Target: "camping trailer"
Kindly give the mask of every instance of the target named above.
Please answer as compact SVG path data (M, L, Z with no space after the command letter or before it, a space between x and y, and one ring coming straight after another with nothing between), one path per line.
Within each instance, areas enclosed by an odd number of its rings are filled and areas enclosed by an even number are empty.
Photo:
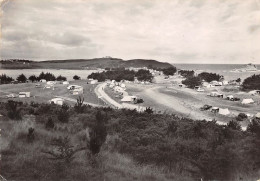
M242 104L249 104L254 103L254 100L250 98L248 99L243 99L241 103Z
M121 102L132 102L136 100L138 98L135 96L124 96L121 100Z
M19 97L21 98L30 97L30 92L19 92Z
M64 101L64 99L60 98L56 98L52 99L48 102L52 104L63 105Z

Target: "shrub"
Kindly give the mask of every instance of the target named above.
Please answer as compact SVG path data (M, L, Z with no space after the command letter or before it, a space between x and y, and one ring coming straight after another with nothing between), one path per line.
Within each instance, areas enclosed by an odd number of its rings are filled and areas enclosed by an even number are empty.
M215 80L216 81L221 81L223 78L224 77L220 75L215 73L213 73L203 72L198 75L198 76L201 80L205 80L206 82L210 82Z
M242 86L243 90L259 90L260 88L260 73L259 75L255 75L255 74L249 77L244 80Z
M194 86L200 86L201 84L201 79L198 77L187 77L186 79L181 82L189 88L193 88L192 89L196 87Z
M83 113L84 111L85 105L83 104L84 102L84 98L82 97L78 97L77 100L77 102L74 106L75 111L78 113Z
M11 83L14 79L13 78L6 75L7 74L3 74L1 75L0 76L0 84L7 84Z
M35 75L31 75L31 77L30 75L28 79L33 82L37 81L37 77Z
M45 128L48 129L53 129L54 127L55 126L53 121L52 118L48 118L48 120L45 125Z
M150 107L146 107L145 112L144 110L145 113L152 114L153 113L153 109Z
M107 132L105 124L105 117L99 110L96 115L96 119L95 124L91 130L90 135L90 137L89 148L92 154L94 155L99 153L102 145L105 141L106 140Z
M74 75L73 78L75 80L79 80L81 78L77 75Z
M227 124L227 127L232 129L235 130L241 130L241 128L240 124L236 121L233 120L231 121Z
M7 114L10 119L17 120L21 120L22 118L21 113L21 109L18 108L18 104L20 103L10 100L9 100L6 106L6 108L8 111L8 113Z
M27 139L28 142L33 142L35 137L34 132L34 128L30 127L28 130Z
M60 75L55 79L58 81L66 81L68 79L65 77Z
M239 114L236 118L236 120L240 121L244 121L243 120L248 118L248 116L244 113L239 113Z
M19 82L23 82L22 83L26 82L27 79L25 75L24 74L20 74L17 78L18 83Z
M60 122L64 123L68 123L69 121L69 119L70 115L68 109L69 111L69 109L68 105L64 104L63 104L61 108L58 112L57 117Z

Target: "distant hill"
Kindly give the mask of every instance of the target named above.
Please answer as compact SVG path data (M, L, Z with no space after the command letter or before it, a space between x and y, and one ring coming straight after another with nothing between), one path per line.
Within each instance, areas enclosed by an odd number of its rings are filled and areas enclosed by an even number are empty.
M174 66L168 63L162 62L161 62L154 60L137 59L127 60L126 61L121 59L115 58L96 58L94 59L80 59L58 60L51 60L39 62L31 62L26 64L27 68L37 69L35 68L48 69L87 69L108 68L112 68L123 67L127 68L130 67L147 67L166 68ZM12 63L14 64L10 64L1 67L4 69L15 68L13 67L19 68L18 66L16 67L16 63Z

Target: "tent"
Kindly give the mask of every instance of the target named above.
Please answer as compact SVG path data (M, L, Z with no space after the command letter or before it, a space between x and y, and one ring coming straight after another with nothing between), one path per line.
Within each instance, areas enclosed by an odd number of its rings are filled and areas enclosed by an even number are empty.
M223 115L227 115L231 113L230 112L228 108L224 109L220 108L219 110L219 114Z
M99 80L91 80L90 84L96 84L98 81Z
M248 99L242 99L244 100L240 103L244 104L247 104L254 103L254 100L250 98Z
M40 82L45 83L47 82L45 79L41 79Z
M212 107L211 112L215 112L213 113L219 112L219 108L217 107Z
M123 88L127 87L126 86L126 85L122 83L120 86Z
M68 85L70 83L67 81L62 82L63 85Z
M117 86L114 88L114 91L119 92L123 92L125 90L121 87Z
M254 116L259 119L260 119L260 112L259 112Z
M234 96L232 95L228 95L227 98L229 100L233 100L234 98Z
M49 81L45 84L50 85L52 85L56 83L53 81Z
M64 101L62 98L56 98L52 99L48 102L59 105L63 105Z

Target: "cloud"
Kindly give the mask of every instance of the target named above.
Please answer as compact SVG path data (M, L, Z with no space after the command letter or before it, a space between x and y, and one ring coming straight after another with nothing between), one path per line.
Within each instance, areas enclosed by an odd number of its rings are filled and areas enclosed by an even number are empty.
M137 58L144 58L155 59L172 62L202 63L248 63L252 56L256 61L260 60L260 53L257 49L260 41L260 0L249 0L245 1L235 0L226 1L220 0L203 1L199 0L188 0L184 1L178 0L123 0L73 0L46 0L42 1L28 0L12 0L5 6L2 21L2 37L1 48L2 58L32 58L37 60L52 59L85 58L112 56L126 59Z

